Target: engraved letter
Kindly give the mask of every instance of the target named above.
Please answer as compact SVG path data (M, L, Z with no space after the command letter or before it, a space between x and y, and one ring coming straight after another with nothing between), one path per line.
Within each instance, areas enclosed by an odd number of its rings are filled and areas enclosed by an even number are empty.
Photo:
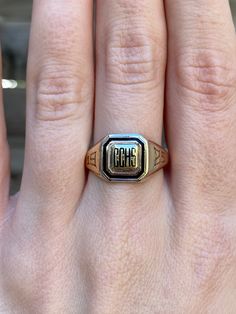
M136 166L136 148L133 147L131 150L131 155L130 162L131 166L135 168Z
M124 148L120 148L120 167L125 167L125 149Z
M114 165L115 167L119 167L119 150L120 149L116 148L114 150Z
M130 148L126 148L125 151L125 167L130 167L130 159L131 155Z

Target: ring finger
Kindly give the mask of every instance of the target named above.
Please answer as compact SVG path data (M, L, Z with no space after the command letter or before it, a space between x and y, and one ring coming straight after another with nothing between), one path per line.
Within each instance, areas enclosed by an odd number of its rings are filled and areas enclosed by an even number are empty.
M166 46L166 35L164 14L162 1L149 0L144 2L142 1L122 1L98 0L97 29L97 84L96 107L95 139L97 140L111 132L129 132L133 131L142 133L155 141L161 140L164 81Z
M166 57L166 31L163 1L150 0L146 1L131 1L97 0L97 67L95 125L94 138L96 142L109 133L141 133L147 138L156 142L161 142L162 134L163 106ZM119 184L115 186L115 190L126 193L126 185ZM161 186L162 175L157 175L155 178L157 186ZM136 185L132 185L129 190L134 190L136 194L138 189L143 190ZM110 190L110 184L99 184L99 186L106 187ZM117 197L113 190L112 195Z

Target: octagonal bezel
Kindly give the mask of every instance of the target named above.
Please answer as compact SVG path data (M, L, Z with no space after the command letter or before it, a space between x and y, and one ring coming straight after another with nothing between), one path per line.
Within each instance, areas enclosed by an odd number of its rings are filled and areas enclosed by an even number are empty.
M147 174L148 170L148 143L146 139L141 135L137 134L111 134L104 138L101 143L101 157L100 166L102 177L109 181L118 182L129 182L139 181L143 179ZM141 169L138 174L134 176L112 175L106 170L107 160L108 157L107 154L106 146L113 141L118 141L118 142L122 141L126 142L133 141L137 142L141 145L142 149L142 153L141 157L142 163Z

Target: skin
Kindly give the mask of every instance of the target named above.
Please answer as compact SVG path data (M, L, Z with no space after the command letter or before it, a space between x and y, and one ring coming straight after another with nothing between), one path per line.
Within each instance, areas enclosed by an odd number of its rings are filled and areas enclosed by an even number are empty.
M229 314L236 312L236 79L236 38L228 1L224 0L152 0L97 0L96 17L96 78L94 72L93 15L93 0L34 0L28 67L26 152L23 177L20 193L8 199L9 171L9 159L2 105L0 119L0 300L0 313L49 314L79 313L118 314L122 313ZM113 184L104 182L84 169L84 159L92 137L94 143L109 133L137 132L160 144L164 120L170 156L170 165L141 184Z

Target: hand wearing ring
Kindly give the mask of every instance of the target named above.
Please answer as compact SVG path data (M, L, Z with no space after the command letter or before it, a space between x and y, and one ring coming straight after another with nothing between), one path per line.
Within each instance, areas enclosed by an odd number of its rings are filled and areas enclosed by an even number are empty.
M9 199L10 162L1 94L0 99L0 314L236 314L236 43L235 30L228 0L33 0L33 9L27 73L27 104L25 154L23 175L19 193ZM0 16L12 7L11 2L21 5L29 1L1 1ZM23 92L16 90L5 90L7 96ZM9 39L8 53L17 45ZM161 146L164 128L167 148ZM2 10L2 3L6 3L7 10Z

